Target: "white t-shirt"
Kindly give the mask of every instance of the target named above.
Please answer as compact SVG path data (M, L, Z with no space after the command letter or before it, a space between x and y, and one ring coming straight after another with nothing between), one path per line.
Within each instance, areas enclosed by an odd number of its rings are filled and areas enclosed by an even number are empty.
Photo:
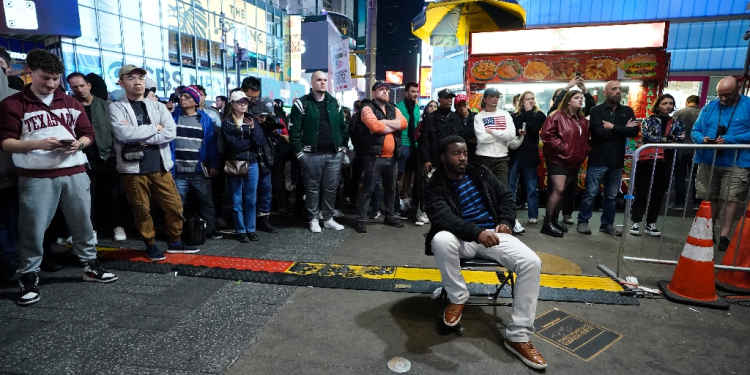
M493 112L482 111L475 116L474 121L474 128L477 139L477 149L476 154L482 156L496 158L504 157L508 155L508 144L516 135L516 130L511 115L506 110L498 109Z
M36 95L40 100L48 106L50 106L54 97L54 91L53 93L46 95Z

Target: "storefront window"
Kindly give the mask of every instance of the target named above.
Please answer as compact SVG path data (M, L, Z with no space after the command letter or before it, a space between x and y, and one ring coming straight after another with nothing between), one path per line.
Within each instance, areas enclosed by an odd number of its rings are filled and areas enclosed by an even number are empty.
M99 50L85 47L77 46L76 51L76 57L77 71L83 74L94 73L102 76L102 69Z
M160 25L160 15L161 5L159 0L146 0L141 3L141 8L142 18L143 22L144 22L156 25Z
M101 48L107 50L122 52L122 45L120 23L120 17L99 11L98 14L99 28L101 36Z
M195 53L194 36L186 35L182 34L180 38L180 54L181 60L183 65L195 66Z
M78 0L78 4L80 5L87 6L93 8L95 7L95 0Z
M145 53L146 57L159 59L163 58L163 45L161 37L161 29L155 26L147 24L143 24L143 34L145 42L144 44L145 48Z
M122 2L122 6L121 11L122 16L125 17L137 20L140 18L141 10L140 12L141 0L127 0ZM148 1L150 0L145 0Z
M104 71L103 77L108 87L108 91L111 93L112 91L120 89L119 85L117 83L119 79L118 77L119 71L123 64L123 55L115 53L107 52L102 52L103 69Z
M222 67L222 54L219 43L211 42L210 47L211 45L210 61L211 59L211 67L214 69L221 69Z
M202 68L209 68L209 41L202 39L198 39L198 50L197 57L199 61L198 66Z
M199 38L204 39L209 39L209 14L207 11L195 8L194 11L194 21L195 25L194 30L194 35Z
M171 30L178 30L177 5L177 0L161 0L162 16L162 24L169 28Z
M81 25L81 36L75 40L75 44L93 47L99 47L97 27L95 10L87 7L79 6L79 14Z
M179 66L180 62L179 55L179 46L178 33L175 31L168 31L168 47L169 59L170 63L175 64Z
M156 82L157 88L156 95L163 99L168 99L168 96L165 96L165 83L164 85L165 73L162 60L146 59L146 69L148 73L148 77Z
M208 0L194 0L194 6L197 7L207 10L209 9L208 6ZM189 0L185 1L189 3L191 1ZM222 0L217 0L219 1L221 1Z
M97 10L102 11L108 12L114 14L119 14L119 9L118 0L98 0L98 5Z
M65 68L65 75L62 77L66 77L67 75L76 71L76 66L75 62L74 49L73 45L66 43L61 43L61 51ZM67 83L66 81L65 86L68 87Z
M125 51L128 53L138 55L143 55L143 44L141 32L141 24L140 22L128 19L123 19L123 35Z
M180 33L190 35L196 35L193 9L189 6L183 3L178 3L179 10L178 21Z

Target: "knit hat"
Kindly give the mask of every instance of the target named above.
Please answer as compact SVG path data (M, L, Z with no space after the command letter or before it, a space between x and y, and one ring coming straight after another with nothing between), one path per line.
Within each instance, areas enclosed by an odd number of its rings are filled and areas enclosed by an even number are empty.
M197 87L192 85L186 87L179 93L181 94L186 93L190 95L194 100L196 104L199 104L200 102L201 93Z

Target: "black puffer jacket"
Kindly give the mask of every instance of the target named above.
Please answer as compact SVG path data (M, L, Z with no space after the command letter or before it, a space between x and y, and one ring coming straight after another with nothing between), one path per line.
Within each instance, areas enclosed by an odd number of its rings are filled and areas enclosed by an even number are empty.
M511 114L513 119L517 134L522 129L523 123L526 123L526 132L522 144L515 150L510 150L509 155L512 162L518 157L522 158L522 165L526 167L535 167L540 164L539 149L539 133L543 126L547 116L541 111L527 111L523 110L519 113L515 112Z
M440 141L446 137L452 135L457 135L466 139L466 130L464 127L463 122L459 115L452 111L448 112L448 115L443 115L439 112L443 111L439 109L430 113L425 116L423 122L418 141L419 150L422 156L423 162L430 161L435 168L439 163L439 152L438 150Z
M467 242L475 242L483 230L473 223L463 220L460 201L453 187L453 181L448 179L441 164L437 169L429 181L425 191L425 202L426 212L431 222L431 228L427 235L425 245L425 251L426 255L432 255L431 242L435 235L441 231L449 231L461 240ZM516 220L515 205L511 192L486 167L470 162L467 166L465 173L472 179L496 225L505 224L512 228Z

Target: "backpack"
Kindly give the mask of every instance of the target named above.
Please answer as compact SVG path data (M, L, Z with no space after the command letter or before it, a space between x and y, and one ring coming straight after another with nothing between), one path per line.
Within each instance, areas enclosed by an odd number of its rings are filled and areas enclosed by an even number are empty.
M205 244L206 239L206 220L201 214L189 214L189 215L183 225L182 240L188 245L193 246Z

